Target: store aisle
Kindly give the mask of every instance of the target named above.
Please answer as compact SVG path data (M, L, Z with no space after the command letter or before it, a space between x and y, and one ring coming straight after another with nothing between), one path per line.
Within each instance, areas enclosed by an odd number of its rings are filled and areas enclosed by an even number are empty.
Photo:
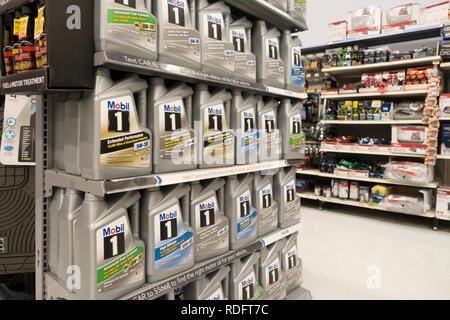
M310 290L314 299L450 299L450 228L443 226L439 232L433 231L426 221L419 218L392 214L380 214L370 210L334 206L321 211L317 210L317 203L304 204L302 211L302 228L300 238L300 245L304 268L304 287Z

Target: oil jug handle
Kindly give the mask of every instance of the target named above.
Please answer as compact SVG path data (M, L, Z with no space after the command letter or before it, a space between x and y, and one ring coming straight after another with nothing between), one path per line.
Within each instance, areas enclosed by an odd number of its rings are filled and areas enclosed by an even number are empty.
M140 122L141 125L145 127L146 126L147 116L147 90L143 90L137 93L138 100L137 102L138 106L137 111L138 109L138 114Z
M148 11L151 12L152 12L152 0L146 0L145 3L145 5Z

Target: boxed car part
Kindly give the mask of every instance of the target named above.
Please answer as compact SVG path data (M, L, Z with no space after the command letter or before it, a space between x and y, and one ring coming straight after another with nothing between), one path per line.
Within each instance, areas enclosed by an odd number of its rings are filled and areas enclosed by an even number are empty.
M431 77L437 77L438 75L437 70L433 67L425 67L411 68L407 69L405 87L405 91L419 90L423 90L428 88L428 82Z
M437 190L436 211L436 215L438 219L446 220L450 220L450 188L448 187L441 187Z
M408 3L384 10L382 16L382 33L387 33L410 29L418 27L420 18L421 9L419 3Z
M388 91L404 91L405 81L406 77L405 70L393 70L391 71L387 71L383 72L382 77L383 81L386 86Z
M354 10L349 12L347 22L348 20L348 29L347 34L349 39L357 38L362 37L368 35L373 35L380 34L381 30L381 16L382 18L381 9L379 6L371 6Z
M375 73L363 73L361 80L361 87L358 92L364 93L368 93L377 92L381 89L381 85L383 76L383 74L379 72Z
M421 120L423 117L423 110L424 106L423 102L417 101L404 101L400 102L394 103L393 110L393 120ZM450 107L449 109L449 116L450 114Z
M427 143L427 128L423 126L409 126L394 125L392 128L392 152L395 153L422 154L421 155L425 154L428 147L426 143Z
M425 165L426 164L411 162L400 162L395 161L385 164L384 179L394 181L405 183L424 184L430 183L434 181L434 167Z
M406 212L410 214L424 214L424 204L423 200L419 197L414 197L396 194L389 194L384 200L381 204L385 207L392 210L398 210Z
M333 42L337 41L346 40L347 38L347 22L345 19L344 21L340 21L331 23L328 24L328 42Z
M153 9L158 21L158 61L165 63L191 68L197 70L201 70L201 46L200 33L195 29L196 21L195 0L153 0Z
M441 127L441 154L446 155L450 155L450 125L448 124L442 124Z
M229 36L234 46L235 52L235 79L250 82L256 82L256 56L252 52L251 42L252 38L251 35L252 23L244 17L229 24Z
M284 269L283 271L281 263L282 255L282 251L284 248L284 242L279 241L262 248L260 251L260 270L259 274L260 278L260 283L264 290L264 300L283 300L286 296L286 288L287 288Z
M446 23L448 19L449 1L444 1L446 2L441 2L421 8L420 19L420 26L429 26L440 25Z
M450 118L450 94L441 94L440 97L439 103L440 113L442 118Z

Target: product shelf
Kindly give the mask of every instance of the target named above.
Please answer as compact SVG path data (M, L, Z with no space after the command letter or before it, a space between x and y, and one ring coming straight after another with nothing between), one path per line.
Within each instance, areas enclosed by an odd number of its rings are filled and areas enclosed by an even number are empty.
M409 124L422 124L422 120L383 120L379 121L365 120L322 120L321 122L322 124L343 125L383 125L402 124L402 125Z
M450 70L450 62L442 62L440 65L441 70L447 71Z
M97 67L102 67L120 71L129 72L150 76L156 76L174 80L190 82L191 83L203 83L233 89L240 89L260 94L281 97L286 97L296 99L308 99L307 93L299 93L273 87L266 86L258 83L253 83L234 80L229 78L212 75L199 71L184 67L166 64L138 57L120 54L113 52L101 51L94 54L94 65Z
M22 7L24 5L29 2L31 1L27 0L1 0L0 3L0 14L3 14L11 10Z
M380 63L368 64L357 66L341 67L323 68L322 72L336 75L341 74L345 74L358 73L368 71L378 70L382 71L394 68L410 67L417 66L424 66L428 65L439 64L442 60L440 56L430 56L421 58L411 59L389 62Z
M204 169L200 169L185 171L134 177L121 179L99 180L100 181L85 179L79 176L72 175L60 170L53 169L45 171L45 188L46 196L52 196L52 187L70 188L85 192L91 193L98 196L103 196L107 194L114 194L118 193L152 188L209 179L253 172L269 170L287 167L300 163L301 160L277 160L245 165L236 165L227 167Z
M319 152L339 153L363 154L368 155L374 155L389 156L406 157L421 158L425 158L426 156L427 155L415 154L403 154L388 152L365 152L359 151L341 150L337 150L321 148Z
M435 218L436 216L434 211L427 212L422 214L414 214L406 212L406 211L390 209L383 206L372 206L367 203L363 203L356 201L339 199L337 198L329 198L315 195L314 193L309 192L307 193L297 193L299 197L305 199L318 200L322 202L325 202L345 205L364 208L369 209L383 211L398 213L429 218Z
M344 94L323 94L322 92L321 99L340 100L352 99L365 98L374 98L381 97L385 98L410 97L419 97L423 96L424 97L428 94L428 90L416 90L412 91L388 91L384 93L377 92L369 93Z
M308 290L300 286L296 289L292 290L291 292L287 294L286 298L283 300L312 300L311 292Z
M240 0L225 0L226 3L230 5L243 11L244 12L257 18L268 22L278 28L282 30L290 30L294 32L300 31L304 31L308 30L308 28L304 21L300 21L292 18L288 13L283 11L264 0L248 0L244 1Z
M306 46L302 47L303 54L306 54L323 51L329 49L347 46L351 46L355 44L363 44L370 47L394 43L411 41L429 38L441 37L441 29L442 25L432 25L434 26L429 26L385 34L380 34L362 37L360 38L350 39L310 46Z
M426 184L405 183L387 180L378 178L358 177L350 176L352 177L337 175L335 174L323 173L315 169L309 170L297 170L297 174L322 177L337 179L350 180L375 183L408 186L426 188L435 189L439 187L440 183L438 182L434 182Z
M450 155L439 154L437 157L438 159L445 160L450 160Z

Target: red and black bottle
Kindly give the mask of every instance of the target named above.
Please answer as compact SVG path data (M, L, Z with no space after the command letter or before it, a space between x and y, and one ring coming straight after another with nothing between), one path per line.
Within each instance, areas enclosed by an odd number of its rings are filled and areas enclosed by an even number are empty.
M4 41L3 54L5 70L5 75L10 75L14 73L14 68L13 45L13 41L14 43L13 36L13 16L10 14L6 14L4 17Z
M22 9L22 20L24 17L28 17L28 21L26 27L26 33L19 35L22 37L20 43L21 66L21 70L18 72L25 72L36 68L35 55L35 50L33 38L34 26L34 18L32 9L28 6L24 6Z

